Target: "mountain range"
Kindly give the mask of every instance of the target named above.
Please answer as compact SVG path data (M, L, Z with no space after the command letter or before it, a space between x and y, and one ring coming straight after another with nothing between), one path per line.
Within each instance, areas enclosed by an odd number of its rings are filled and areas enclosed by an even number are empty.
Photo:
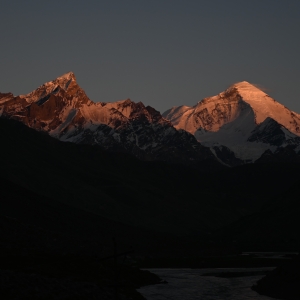
M6 178L38 194L107 218L134 226L181 235L210 232L257 211L267 201L271 201L279 192L283 193L298 180L297 165L290 167L300 161L298 151L300 137L299 116L274 100L256 87L246 82L235 84L219 95L203 100L193 107L184 106L172 108L162 115L153 108L134 102L129 99L112 103L92 102L78 84L74 74L70 72L41 86L27 95L14 96L10 93L0 94L0 111L2 131L2 156L7 158L2 168ZM228 170L227 166L241 165L245 167ZM256 164L244 164L255 160ZM54 143L51 138L58 141Z
M11 94L0 94L0 116L17 120L23 122L26 126L45 133L62 141L83 144L97 145L104 149L116 152L123 152L130 153L143 160L161 160L173 162L179 161L185 163L199 162L209 160L213 163L215 159L211 152L196 141L193 135L183 130L176 130L170 122L162 117L158 111L149 106L145 107L141 102L135 103L129 99L112 103L92 102L78 85L74 74L70 72L50 82L44 84L29 94L15 97Z
M196 165L202 164L214 166L220 161L223 165L232 166L256 161L266 154L276 155L288 146L298 156L300 149L300 115L290 110L253 85L245 81L235 84L216 96L205 98L192 107L184 106L174 107L161 114L153 108L140 102L136 103L128 99L111 103L91 101L78 84L74 73L70 72L42 85L27 95L14 96L12 93L0 94L0 117L11 118L22 122L27 126L39 131L44 132L62 141L83 144L97 145L110 151L131 153L139 159L148 160L157 160Z
M70 289L75 293L91 293L83 282L94 282L95 278L105 286L114 280L113 265L101 263L104 257L113 257L112 237L116 238L120 251L135 250L133 258L140 262L159 261L165 266L165 258L179 259L186 266L186 258L202 263L204 256L235 254L243 250L251 251L298 250L300 244L298 231L300 207L298 199L300 178L299 167L299 115L289 110L252 85L246 82L237 83L215 97L206 98L193 107L175 107L162 114L152 108L128 99L112 103L92 102L78 85L74 73L68 73L41 86L27 95L0 94L0 151L1 163L0 186L0 251L2 259L0 263L0 293L23 295L24 287L32 286L33 293L56 294L65 289L66 281L76 283ZM141 273L131 280L133 270L129 268L121 277L134 287L151 282L156 283L157 279L148 279L138 284ZM54 290L50 278L59 277ZM42 286L41 281L45 286L37 292L34 286ZM7 282L15 282L9 291ZM102 293L109 295L112 291L104 289Z

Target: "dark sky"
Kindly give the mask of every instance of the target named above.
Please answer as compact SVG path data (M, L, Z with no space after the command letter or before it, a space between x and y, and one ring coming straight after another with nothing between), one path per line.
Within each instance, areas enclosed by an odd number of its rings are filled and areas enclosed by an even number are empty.
M129 98L136 102L140 101L162 112L171 107L184 104L193 105L205 97L214 95L222 91L232 83L245 80L263 86L271 96L291 109L300 113L300 105L298 89L300 82L300 0L211 0L207 1L151 0L94 1L90 0L37 1L33 0L10 1L0 0L0 92L12 92L16 95L27 93L44 83L70 71L74 72L80 85L92 100L108 102Z

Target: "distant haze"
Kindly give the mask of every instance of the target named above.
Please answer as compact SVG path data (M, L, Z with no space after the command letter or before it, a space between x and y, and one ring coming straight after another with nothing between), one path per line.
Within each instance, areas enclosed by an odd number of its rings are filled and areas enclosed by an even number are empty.
M233 83L246 80L263 88L271 97L300 114L300 105L298 88L300 81L300 42L299 38L300 18L300 0L260 0L242 1L232 0L188 1L170 0L84 1L76 0L70 1L2 0L0 12L0 38L1 42L0 61L0 92L11 92L16 95L28 93L43 83L70 71L74 72L80 86L84 89L91 100L108 102L129 98L136 102L140 101L162 112L171 107L185 104L191 106L205 97L217 94Z

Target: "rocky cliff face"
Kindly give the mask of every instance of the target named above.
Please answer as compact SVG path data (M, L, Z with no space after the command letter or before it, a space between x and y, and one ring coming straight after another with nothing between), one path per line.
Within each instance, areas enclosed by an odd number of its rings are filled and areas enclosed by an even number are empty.
M216 96L203 99L193 107L182 106L169 109L162 115L167 119L178 129L182 129L186 130L194 135L200 143L211 148L218 157L216 149L226 147L233 152L236 158L246 162L252 162L256 160L266 151L274 152L279 147L285 147L288 145L299 145L300 127L300 115L291 111L276 101L259 89L249 83L244 81L233 85L225 91Z
M76 143L97 145L112 151L128 152L142 159L190 163L206 160L215 160L210 150L197 142L193 135L183 130L176 130L171 123L162 117L160 113L150 106L145 107L142 102L136 103L129 99L111 103L99 102L95 103L91 101L77 83L74 73L70 72L52 81L46 83L28 94L15 97L11 94L0 94L0 113L1 117L16 119L30 127L48 134L63 141Z

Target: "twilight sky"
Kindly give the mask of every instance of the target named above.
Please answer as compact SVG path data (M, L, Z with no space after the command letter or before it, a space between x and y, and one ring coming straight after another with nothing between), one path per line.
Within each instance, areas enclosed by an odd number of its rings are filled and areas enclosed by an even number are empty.
M43 83L70 71L74 72L80 86L84 89L91 100L108 102L129 98L136 102L140 101L162 112L171 107L184 104L192 106L205 97L217 94L235 82L246 80L263 86L269 95L289 108L300 113L300 99L298 90L300 85L300 0L194 0L112 0L108 1L92 0L65 0L61 1L29 0L1 0L0 11L0 92L12 92L16 95L28 93Z

